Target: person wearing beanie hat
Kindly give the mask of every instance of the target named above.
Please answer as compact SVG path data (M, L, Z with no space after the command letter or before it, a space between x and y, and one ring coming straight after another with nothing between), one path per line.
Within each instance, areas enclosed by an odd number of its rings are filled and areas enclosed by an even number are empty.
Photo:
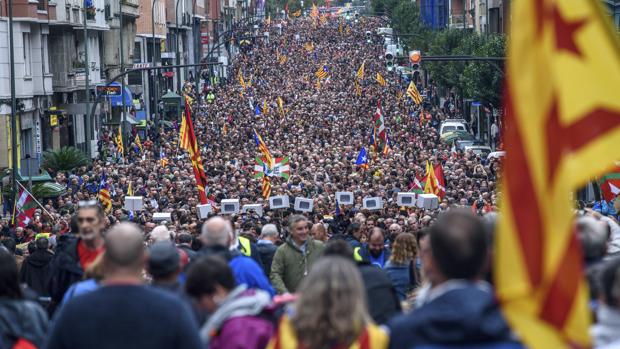
M181 251L176 247L172 241L159 241L150 246L149 251L147 265L147 272L152 276L151 286L169 292L175 296L181 301L188 312L193 315L197 325L204 319L204 315L194 310L190 299L186 294L180 281L180 275L183 268L181 255Z
M149 249L149 252L147 268L148 272L153 278L152 285L158 287L170 290L175 293L180 293L182 288L178 280L178 276L181 270L180 263L180 254L175 245L170 241L155 242Z

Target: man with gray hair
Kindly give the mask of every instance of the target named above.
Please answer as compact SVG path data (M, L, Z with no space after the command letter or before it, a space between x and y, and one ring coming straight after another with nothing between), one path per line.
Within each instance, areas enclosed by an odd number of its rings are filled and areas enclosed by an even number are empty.
M103 258L105 277L102 287L97 290L74 299L65 305L59 313L49 336L46 348L50 349L63 348L111 348L121 347L134 348L202 348L196 325L191 316L179 299L163 291L143 285L142 273L147 258L142 233L138 226L130 223L120 223L111 228L105 237L106 251ZM102 331L101 324L105 324L105 331ZM134 326L127 324L141 324Z
M275 292L269 281L260 266L253 259L242 254L238 249L234 248L234 232L230 222L221 217L217 216L209 219L203 224L200 237L203 247L201 251L201 255L217 255L224 258L228 263L232 270L238 284L246 284L248 288L261 289L273 296Z
M270 277L272 282L278 293L282 294L295 292L301 281L308 273L311 266L321 257L324 246L322 242L314 240L309 233L308 221L306 217L302 215L296 214L289 217L289 229L290 235L284 244L278 247L273 259Z
M273 224L267 224L262 227L261 234L257 243L258 252L261 259L264 271L266 275L270 274L271 267L274 255L277 249L276 243L279 237L278 228Z

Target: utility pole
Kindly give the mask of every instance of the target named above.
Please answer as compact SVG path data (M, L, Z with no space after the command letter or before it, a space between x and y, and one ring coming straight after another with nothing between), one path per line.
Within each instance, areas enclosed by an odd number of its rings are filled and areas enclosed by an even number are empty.
M12 169L12 178L13 200L17 200L17 195L18 191L17 186L17 177L18 173L17 160L17 118L16 107L15 76L14 48L13 29L13 0L8 0L9 31L10 71L11 108L11 147Z
M122 5L123 1L119 1L119 26L120 48L120 67L119 72L123 73L124 69L124 57L123 26L123 16ZM121 142L123 141L123 137L125 134L125 100L126 96L125 87L125 75L121 79L121 104L122 106L120 122L121 138Z
M87 15L86 0L83 0L83 34L84 40L85 62L85 90L86 106L84 114L85 116L85 125L86 133L85 131L86 145L86 153L89 159L93 158L92 157L91 146L92 133L93 129L92 125L92 121L88 112L90 105L89 80L89 71L88 44L87 19Z
M158 136L159 133L159 127L158 104L158 89L157 85L159 76L159 70L153 70L152 75L153 86L152 87L153 93L154 117L154 123L155 131ZM152 66L155 67L156 63L155 56L156 58L156 44L155 35L154 14L155 4L158 0L152 0L152 14L151 18L152 40ZM157 142L159 145L159 137L157 137Z
M179 40L179 34L178 13L178 9L179 1L181 0L176 0L175 11L175 52L176 62L177 66L179 65L181 64L180 61L179 44L178 46ZM177 88L177 93L181 95L181 68L177 67Z

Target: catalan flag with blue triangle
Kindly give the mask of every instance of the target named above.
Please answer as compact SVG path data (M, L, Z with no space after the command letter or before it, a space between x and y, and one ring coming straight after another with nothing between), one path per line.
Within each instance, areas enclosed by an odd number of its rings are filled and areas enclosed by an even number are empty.
M369 165L368 164L367 152L365 148L366 147L362 147L358 155L356 162L356 166L358 166L365 170L368 169Z
M108 213L112 208L112 202L110 192L107 186L107 178L105 172L103 172L102 175L98 191L98 199L101 203L103 207L105 212Z

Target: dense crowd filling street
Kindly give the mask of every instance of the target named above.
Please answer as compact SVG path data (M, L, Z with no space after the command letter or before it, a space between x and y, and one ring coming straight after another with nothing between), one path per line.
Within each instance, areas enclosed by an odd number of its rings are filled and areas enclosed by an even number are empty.
M443 96L431 80L413 84L396 70L388 71L382 57L386 48L376 29L387 25L381 17L361 17L347 21L341 17L312 14L298 18L262 21L260 31L270 31L269 39L258 36L241 48L221 85L191 80L183 83L183 116L157 124L149 120L145 130L134 128L119 142L117 128L105 129L98 145L99 157L88 166L52 173L55 183L67 189L65 195L44 201L15 227L7 221L0 222L0 348L308 348L404 348L467 345L472 348L524 348L521 335L504 316L493 289L493 264L496 223L503 218L498 212L502 161L502 116L492 117L490 154L463 147L442 126L451 121L471 130L472 123L461 119L463 105L450 92ZM591 331L596 348L619 341L620 262L610 257L620 251L620 229L616 215L591 206L580 213L576 226L590 285L591 310L598 318ZM125 206L127 197L141 197L142 208L132 211ZM288 208L274 208L272 197L288 198ZM296 198L310 199L310 210L295 207ZM337 193L352 193L352 203L338 201ZM238 200L233 214L223 208L229 199ZM413 198L413 204L402 204L402 196ZM375 207L365 201L369 198L380 198ZM208 205L208 215L201 213L201 205Z

